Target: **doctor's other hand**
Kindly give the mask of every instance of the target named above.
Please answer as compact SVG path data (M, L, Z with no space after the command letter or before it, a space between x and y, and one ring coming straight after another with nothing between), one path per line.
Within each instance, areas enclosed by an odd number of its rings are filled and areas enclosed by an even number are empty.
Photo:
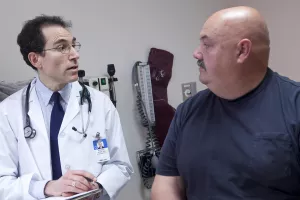
M79 170L70 170L60 178L57 180L48 182L45 187L44 192L46 196L69 196L72 194L76 194L89 191L95 188L91 181L90 183L88 180L96 181L96 177L92 174L88 172Z

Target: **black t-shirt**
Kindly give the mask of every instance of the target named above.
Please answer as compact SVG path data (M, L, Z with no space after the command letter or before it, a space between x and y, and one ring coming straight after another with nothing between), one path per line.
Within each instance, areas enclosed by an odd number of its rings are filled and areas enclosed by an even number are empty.
M240 98L230 101L218 97L208 90L204 90L179 105L171 125L159 158L159 165L157 169L157 174L167 176L182 176L186 190L187 200L231 200L240 199L271 200L300 199L300 162L299 151L300 107L300 84L278 74L269 69L262 83L257 88Z

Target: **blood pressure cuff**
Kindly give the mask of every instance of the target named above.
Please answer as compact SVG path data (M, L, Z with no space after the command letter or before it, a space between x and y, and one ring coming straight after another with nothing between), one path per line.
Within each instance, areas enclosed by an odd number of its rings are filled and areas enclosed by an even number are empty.
M173 58L174 58L173 54L165 50L163 50L155 48L151 48L148 59L148 62L150 66L151 78L153 91L153 95L158 98L162 98L168 101L167 92L167 87L171 78L172 74Z
M175 113L175 109L170 105L168 103L167 88L172 75L172 70L174 55L171 53L165 50L155 48L151 48L148 59L148 62L150 67L152 87L153 98L156 123L155 134L159 142L160 146L162 146L168 131L171 122Z

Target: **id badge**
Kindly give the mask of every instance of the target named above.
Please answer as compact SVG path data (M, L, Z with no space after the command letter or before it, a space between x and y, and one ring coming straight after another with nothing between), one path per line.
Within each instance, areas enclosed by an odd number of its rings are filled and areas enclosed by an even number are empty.
M98 139L97 139L93 141L94 152L95 150L97 157L98 158L99 158L98 162L103 162L108 161L110 160L110 156L108 147L107 140L105 139L100 139L102 138Z

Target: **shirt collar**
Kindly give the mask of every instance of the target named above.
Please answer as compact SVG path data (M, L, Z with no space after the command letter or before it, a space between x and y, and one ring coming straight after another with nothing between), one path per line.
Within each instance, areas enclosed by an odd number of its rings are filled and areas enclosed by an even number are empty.
M36 88L37 90L40 94L43 102L46 107L49 104L51 97L53 93L53 91L46 87L40 80L38 76L37 77L36 84ZM68 83L66 86L59 91L58 91L60 94L62 98L65 103L69 103L68 102L70 96L72 85L71 83Z

